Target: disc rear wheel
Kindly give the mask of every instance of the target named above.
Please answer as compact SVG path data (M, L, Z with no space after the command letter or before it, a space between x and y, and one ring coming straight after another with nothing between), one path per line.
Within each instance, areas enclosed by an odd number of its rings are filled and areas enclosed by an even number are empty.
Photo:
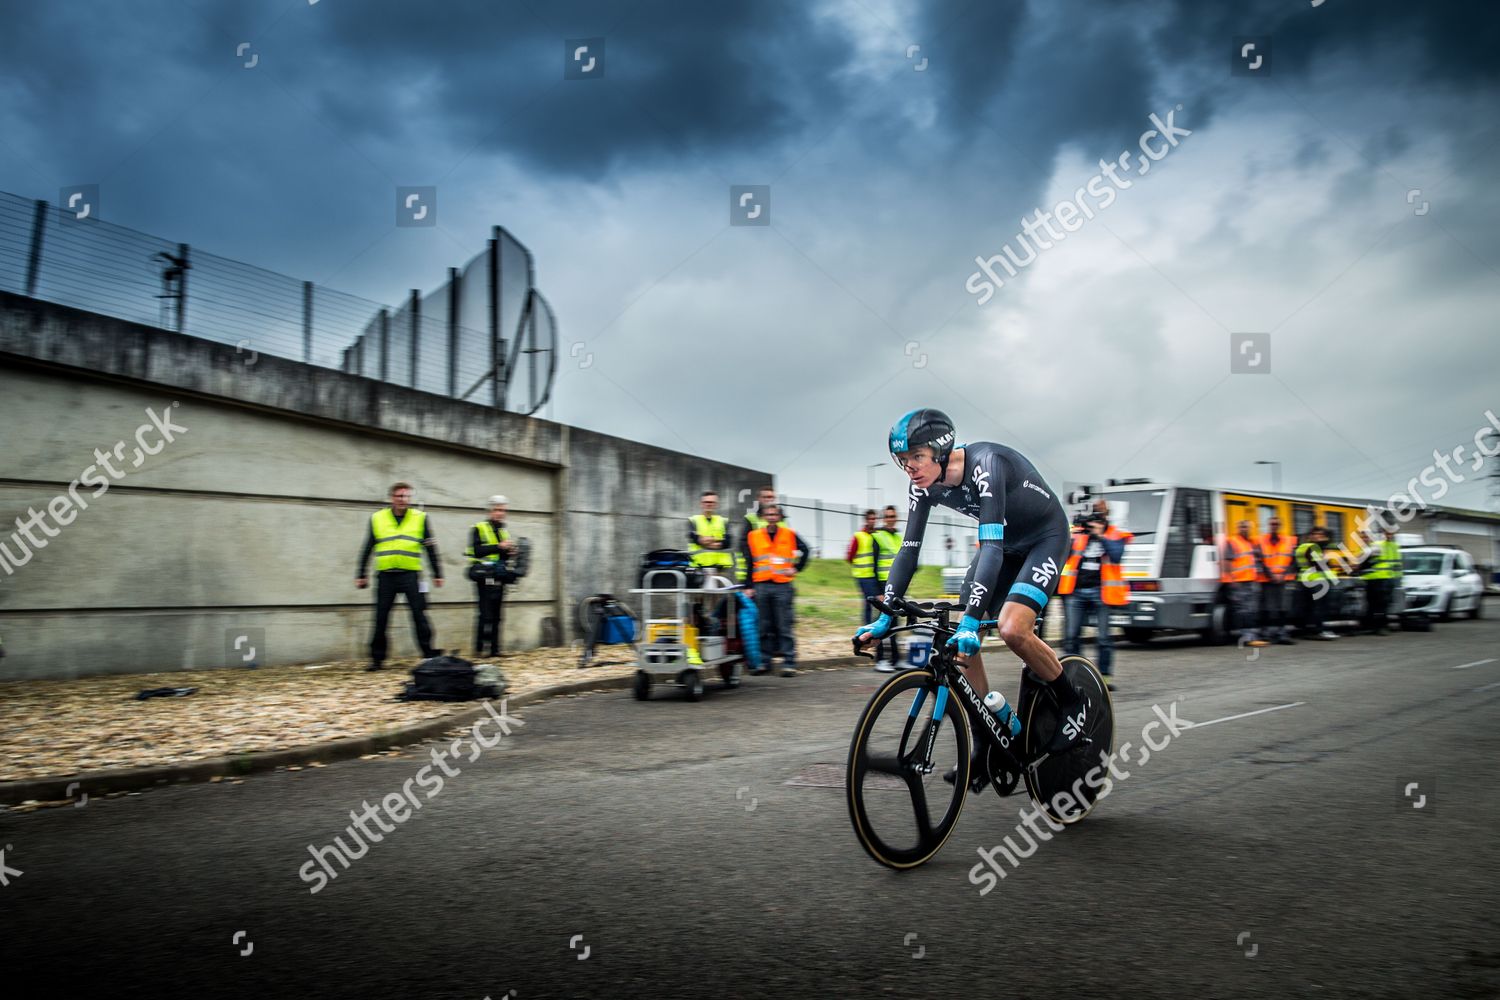
M1084 819L1096 802L1107 773L1108 759L1113 749L1113 710L1109 692L1093 664L1082 656L1070 655L1061 658L1063 669L1087 705L1082 739L1065 753L1048 757L1035 767L1026 767L1024 776L1028 792L1045 813L1059 824L1068 825ZM1061 715L1050 694L1043 690L1033 692L1026 707L1023 749L1026 761L1032 761L1042 756L1062 721Z
M939 851L954 829L968 791L970 764L970 733L962 708L929 667L897 674L876 691L860 717L851 742L846 778L847 803L856 836L864 850L880 864L896 869L908 869L924 863ZM942 778L956 766L956 779L951 785Z

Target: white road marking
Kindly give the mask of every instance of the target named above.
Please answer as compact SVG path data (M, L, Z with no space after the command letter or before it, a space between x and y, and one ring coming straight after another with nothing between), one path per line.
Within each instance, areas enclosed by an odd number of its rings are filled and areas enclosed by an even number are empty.
M1491 658L1455 666L1451 669L1460 670L1495 662L1495 658Z
M1473 689L1477 693L1500 687L1500 682L1495 682L1490 684Z
M1295 702L1263 709L1199 723L1195 723L1185 728L1201 728L1223 722L1236 720L1262 714L1305 705L1305 702Z

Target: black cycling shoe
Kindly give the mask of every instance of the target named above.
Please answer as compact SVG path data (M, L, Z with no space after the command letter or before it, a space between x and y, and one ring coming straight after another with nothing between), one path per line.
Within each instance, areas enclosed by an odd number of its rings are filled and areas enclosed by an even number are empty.
M981 773L983 769L983 762L980 754L972 754L970 762L970 784L971 790L978 794L989 781L988 776ZM958 769L956 765L943 776L943 781L951 785L955 783Z

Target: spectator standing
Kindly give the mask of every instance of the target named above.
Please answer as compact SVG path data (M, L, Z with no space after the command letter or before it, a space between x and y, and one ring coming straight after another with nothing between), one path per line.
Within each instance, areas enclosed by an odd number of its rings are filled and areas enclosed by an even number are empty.
M765 526L764 511L766 507L776 503L776 495L774 490L769 484L760 488L757 492L757 501L755 507L745 513L744 518L746 524L744 530L746 538L750 532ZM749 567L742 562L737 568L737 580L741 583L746 583L749 577Z
M1335 640L1339 637L1325 626L1328 603L1336 578L1327 561L1326 548L1331 537L1327 528L1320 524L1314 526L1309 533L1310 540L1297 546L1294 555L1295 564L1307 605L1307 622L1314 631L1313 638L1325 641Z
M1257 578L1260 574L1258 567L1258 549L1252 534L1250 521L1242 519L1237 523L1236 533L1228 538L1221 562L1221 582L1228 587L1234 619L1233 629L1241 638L1242 642L1259 648L1268 644L1257 631L1258 607Z
M1105 514L1093 512L1084 521L1084 543L1073 550L1063 568L1057 593L1066 596L1066 631L1064 645L1065 654L1080 654L1082 628L1091 621L1095 623L1098 667L1109 689L1114 690L1112 665L1113 641L1109 619L1111 608L1128 604L1128 590L1124 582L1121 566L1125 545L1123 539L1107 537L1108 523Z
M689 548L693 564L710 572L724 575L734 562L727 520L717 513L719 498L715 490L704 491L700 499L701 513L692 516L688 525Z
M1361 562L1361 575L1366 585L1367 609L1366 629L1373 635L1387 635L1388 614L1391 596L1396 585L1403 575L1403 564L1399 546L1392 531L1384 529L1382 540L1368 546ZM1367 530L1369 538L1374 538L1374 529Z
M432 630L425 612L425 598L421 586L422 553L425 549L431 565L434 586L440 587L444 584L436 541L425 513L410 506L414 492L410 483L402 481L391 486L389 507L378 510L371 516L369 532L359 558L355 583L360 590L368 587L367 567L373 553L376 567L376 613L370 645L371 662L366 671L382 670L387 651L387 633L390 611L398 595L405 595L411 613L416 639L424 657L437 655L432 643Z
M866 602L868 597L877 596L876 583L876 545L874 535L876 528L876 513L872 508L863 512L863 524L851 537L846 553L846 560L851 566L851 574L861 595L862 624L866 624L873 618L873 608Z
M1296 643L1290 638L1287 623L1288 616L1286 586L1292 579L1292 564L1297 538L1281 533L1282 522L1278 516L1272 516L1268 523L1268 532L1257 540L1260 625L1260 638L1284 645Z
M876 566L877 594L883 592L891 566L902 544L903 536L899 528L897 508L888 504L882 512L883 525L874 532L876 547ZM900 653L895 633L877 642L876 654L877 660L875 670L883 672L895 672L900 661Z
M500 657L504 591L506 584L514 582L516 577L505 568L505 560L516 550L505 524L508 508L508 497L496 494L488 499L488 517L472 526L465 555L469 563L469 575L476 585L477 609L475 656L482 657L487 643L492 657Z
M781 677L795 676L796 670L794 603L795 591L792 581L805 566L810 554L805 542L790 529L781 524L780 506L768 504L759 511L766 525L748 533L743 552L750 570L752 583L746 592L756 600L762 625L762 653L764 665L751 672L761 674L767 671L774 655L782 658Z

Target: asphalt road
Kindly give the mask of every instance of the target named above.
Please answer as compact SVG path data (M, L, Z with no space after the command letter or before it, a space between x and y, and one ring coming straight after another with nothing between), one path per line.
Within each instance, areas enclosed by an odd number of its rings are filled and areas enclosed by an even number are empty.
M1169 643L1124 650L1117 663L1117 745L1136 737L1158 704L1197 724L1133 769L1086 821L1044 843L984 897L969 879L979 851L1013 834L1024 798L972 797L954 836L934 862L909 873L888 872L865 857L852 836L841 788L787 783L817 763L839 781L853 723L879 678L863 667L748 680L742 690L637 704L626 691L557 700L525 709L522 725L472 763L317 894L299 875L313 845L327 845L364 803L396 792L429 761L428 752L253 777L242 784L185 786L0 819L9 884L0 889L6 979L12 985L38 972L54 996L455 998L804 996L1407 997L1500 995L1500 780L1500 621L1440 624L1435 631L1268 648L1253 662L1238 650Z

